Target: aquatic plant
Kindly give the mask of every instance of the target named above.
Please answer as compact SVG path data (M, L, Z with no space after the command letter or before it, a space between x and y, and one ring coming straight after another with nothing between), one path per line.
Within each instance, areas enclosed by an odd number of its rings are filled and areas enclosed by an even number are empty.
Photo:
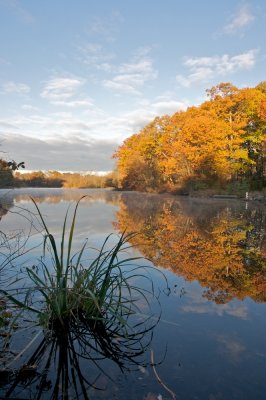
M76 204L70 225L69 233L67 237L68 212L66 213L62 230L60 246L56 243L55 236L50 232L36 201L32 198L44 232L43 255L38 266L27 267L26 272L31 283L29 288L23 289L15 296L11 291L0 290L6 297L10 301L18 307L36 314L40 325L52 331L58 331L75 328L107 331L111 325L119 328L119 332L125 334L132 328L128 323L129 316L140 312L138 304L150 306L150 296L154 296L153 285L146 271L149 267L143 268L135 263L140 257L128 257L128 250L132 247L127 244L134 235L124 233L119 237L118 241L113 247L109 248L110 234L105 240L97 255L91 262L84 264L84 254L88 249L86 240L78 251L73 251L73 243L75 226L78 207L84 195ZM140 278L150 282L149 289L142 287L138 287L136 283ZM51 259L47 263L47 251Z
M12 303L20 317L24 311L38 318L32 318L41 328L36 335L45 334L42 340L29 358L27 355L34 339L10 362L5 362L5 368L0 372L8 377L7 381L3 388L6 398L13 397L17 391L26 393L29 388L36 390L40 397L43 391L52 390L52 398L60 398L61 393L66 399L74 393L77 398L88 398L88 388L97 389L96 382L100 374L105 374L112 379L104 369L105 360L112 360L121 371L137 368L139 365L146 366L145 353L150 347L153 335L153 329L161 319L158 310L154 317L151 308L152 302L157 299L149 272L153 267L140 265L141 257L131 257L132 246L128 244L135 234L121 234L114 245L110 245L112 235L108 236L94 258L91 257L87 239L76 252L74 244L75 228L78 206L83 197L75 205L72 217L68 222L69 209L65 216L59 245L50 230L36 201L32 199L37 211L37 215L44 233L43 240L43 254L37 264L26 268L26 278L21 289L0 290L6 302ZM93 379L88 372L88 368L97 369ZM86 366L86 371L81 371L85 361L91 361ZM13 367L19 358L18 366ZM55 364L57 373L53 373Z
M26 358L23 350L0 370L0 397L9 398L38 398L65 399L90 399L90 393L106 389L100 377L106 377L115 384L115 378L119 370L126 371L134 369L138 371L147 367L149 363L145 361L144 352L149 349L151 343L153 326L146 330L140 322L140 332L130 335L116 338L110 335L107 340L101 336L100 332L92 331L87 331L77 336L75 331L64 330L62 334L57 337L55 333L50 339L46 337L41 338L40 332L33 338L30 344L30 352L28 345ZM108 358L115 362L111 369L108 363ZM18 366L18 361L21 357L25 361ZM109 398L107 390L105 398ZM139 345L140 341L142 345L141 351Z

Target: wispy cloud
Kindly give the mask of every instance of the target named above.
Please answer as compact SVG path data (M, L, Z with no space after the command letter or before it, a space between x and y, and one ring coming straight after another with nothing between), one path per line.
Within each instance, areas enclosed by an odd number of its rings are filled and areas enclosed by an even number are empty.
M246 3L239 8L238 12L234 14L229 18L229 22L225 26L223 30L224 33L229 34L234 34L240 32L246 27L252 23L255 19L255 17L250 8Z
M239 361L240 358L246 350L246 346L241 343L238 338L236 339L228 335L221 335L217 337L218 344L219 342L221 346L220 351L225 354L234 361Z
M89 99L81 99L77 100L73 100L67 101L62 100L58 101L55 101L51 102L55 105L69 108L73 108L89 107L93 107L93 102Z
M21 106L22 110L31 112L39 110L38 109L38 108L34 106L33 106L30 104L25 104Z
M47 81L43 90L41 93L41 97L45 98L51 101L63 101L68 99L72 97L84 83L82 79L76 78L64 78L60 77L58 78L54 78Z
M156 102L153 104L153 108L158 115L166 114L170 114L170 115L178 111L185 110L187 107L189 105L183 102L172 100L166 100L164 101L160 101Z
M102 70L106 72L113 72L113 67L110 63L115 57L114 53L105 50L102 44L98 43L93 43L89 42L81 46L82 45L76 46L80 54L78 58L87 65L95 67L97 69Z
M147 81L156 79L158 74L154 68L152 59L145 54L141 53L136 53L131 62L122 64L116 68L116 73L112 79L102 81L104 87L113 90L117 92L126 93L137 95L141 94L140 89Z
M79 90L82 88L85 83L85 80L75 77L57 77L51 79L46 82L44 87L41 93L41 97L47 100L54 105L67 107L72 108L86 107L90 107L93 105L91 99L81 97Z
M118 12L115 12L110 15L106 17L99 17L97 16L93 17L89 25L88 30L87 28L88 33L103 37L106 41L113 42L116 38L120 30L120 27L124 20L122 14Z
M203 314L214 314L220 316L229 315L233 317L245 320L249 318L247 305L236 302L231 302L224 304L217 304L213 302L208 301L205 297L202 296L202 293L199 289L198 291L192 292L187 293L187 302L181 307L183 311L188 313Z
M140 103L141 107L126 113L113 117L109 117L106 121L106 125L111 127L114 132L116 132L120 140L125 139L125 137L137 132L153 120L156 116L161 115L169 114L170 115L178 111L187 109L188 104L184 102L180 102L175 100L166 99L163 101L156 101L152 103L147 100Z
M47 115L40 115L36 114L28 115L18 115L13 117L12 122L14 126L20 129L23 134L28 135L34 137L37 135L41 137L45 137L52 138L62 135L65 137L71 137L74 131L77 135L86 134L90 135L94 131L96 126L101 122L99 121L80 122L80 118L76 117L71 114L63 112L64 113L55 113ZM0 125L0 134L1 132L1 123ZM9 122L4 120L1 122Z
M152 121L157 115L172 114L179 110L183 110L189 105L185 102L178 101L174 95L164 94L163 96L159 96L152 102L147 99L140 98L137 106L129 111L110 113L98 108L93 105L80 111L78 115L74 109L76 100L67 99L65 103L69 102L68 108L56 109L51 113L42 112L42 109L37 110L30 104L25 104L20 108L24 111L21 114L13 115L12 119L8 118L2 120L0 124L0 133L1 135L8 131L11 136L15 133L15 129L19 129L22 135L29 136L33 138L53 138L62 136L67 137L79 136L88 137L95 139L106 137L115 138L120 141L143 128L146 124ZM62 100L59 104L65 104Z
M209 303L205 302L207 303L195 304L188 304L183 306L182 309L183 311L188 313L203 314L215 314L220 316L227 315L242 319L247 319L248 317L248 313L247 308L243 305L241 305L237 306L228 304L222 305L218 305L214 303Z
M30 87L27 85L23 83L18 83L11 81L9 81L2 84L2 89L4 93L11 93L22 94L26 94L30 92Z
M18 17L24 24L31 24L33 21L34 23L34 18L26 9L22 7L21 2L20 3L16 0L0 0L0 5L2 5L11 9Z
M185 87L189 87L192 83L201 82L205 82L217 77L237 72L238 71L251 69L255 65L256 61L256 56L257 50L253 49L244 53L233 56L229 56L227 53L221 56L203 57L196 57L186 58L184 64L189 70L189 72L186 76L178 74L176 77L178 84Z

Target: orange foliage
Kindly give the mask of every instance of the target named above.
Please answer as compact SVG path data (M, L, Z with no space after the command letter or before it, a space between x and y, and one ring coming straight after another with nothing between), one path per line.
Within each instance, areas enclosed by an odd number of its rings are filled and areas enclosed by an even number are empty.
M222 83L206 91L211 99L196 107L191 107L183 112L178 112L172 116L158 117L138 133L125 140L116 153L119 184L121 188L129 189L154 191L155 190L174 189L190 179L196 179L211 182L227 182L231 180L251 176L261 177L262 172L261 161L261 144L265 140L266 98L266 93L258 88L247 88L239 89L229 83Z
M260 225L265 223L265 215L258 210L251 213L234 212L226 207L214 209L211 216L209 208L206 214L201 207L185 210L184 204L179 204L178 200L168 199L164 200L151 197L140 199L138 194L135 198L122 197L118 213L116 226L121 232L125 230L141 233L132 241L147 258L151 260L157 266L168 269L190 281L197 280L206 290L206 296L219 303L228 301L233 298L243 299L248 296L257 301L266 301L266 280L265 273L266 259L262 246Z

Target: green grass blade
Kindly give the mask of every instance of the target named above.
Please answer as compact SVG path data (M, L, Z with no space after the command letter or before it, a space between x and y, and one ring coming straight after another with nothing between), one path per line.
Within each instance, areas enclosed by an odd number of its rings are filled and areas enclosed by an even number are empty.
M13 303L20 307L21 308L31 311L38 314L41 314L41 311L32 307L27 305L27 304L20 301L6 291L2 289L0 289L0 293L3 293L7 299L8 299Z
M87 197L86 195L84 196L82 196L78 201L75 207L74 213L73 215L71 227L69 235L68 248L67 262L67 266L69 265L71 256L71 252L73 237L75 225L77 210L80 202L83 198Z
M39 216L42 222L44 228L50 241L53 250L53 254L55 258L57 268L61 269L60 268L60 262L58 257L58 253L55 241L53 235L51 235L45 222L38 206L34 198L30 197L34 204L37 210Z
M64 262L64 241L65 237L66 225L68 214L69 208L68 208L65 216L64 221L62 233L61 242L61 250L60 259L62 268L63 268Z

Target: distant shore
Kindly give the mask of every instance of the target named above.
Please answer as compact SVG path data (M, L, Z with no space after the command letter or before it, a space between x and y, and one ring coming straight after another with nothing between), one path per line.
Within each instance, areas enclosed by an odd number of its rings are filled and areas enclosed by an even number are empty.
M202 189L202 190L186 192L174 192L170 191L158 192L144 192L142 193L167 194L177 196L182 196L192 198L198 198L213 199L220 200L218 199L253 201L262 203L266 203L266 190L258 191L249 191L241 193L235 194L229 193L225 191L221 193L220 191L216 191L211 189ZM64 190L73 189L105 189L123 192L127 190L117 188L114 186L100 186L95 185L89 186L77 186L65 187L65 186L27 185L23 184L23 185L10 186L2 187L0 189L10 190L15 189L17 190L22 189L60 189ZM133 192L139 192L137 191L130 190Z

